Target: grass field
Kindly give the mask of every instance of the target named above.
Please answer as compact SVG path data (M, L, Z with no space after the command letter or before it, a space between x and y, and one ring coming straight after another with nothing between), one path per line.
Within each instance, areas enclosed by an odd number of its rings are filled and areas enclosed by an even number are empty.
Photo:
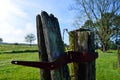
M37 51L37 46L33 46L31 47L23 45L0 45L0 80L40 80L39 71L40 71L39 69L35 68L20 66L11 64L11 61L14 60L24 60L33 61L37 61L39 60ZM120 68L117 68L117 54L116 54L117 52L112 50L108 53L104 53L99 50L98 49L99 54L99 58L96 61L96 80L120 80Z
M40 76L39 78L40 72L39 72L40 70L36 68L35 68L20 66L11 64L11 61L14 60L21 60L36 61L40 60L38 58L38 53L36 52L25 52L28 51L33 50L33 51L37 50L37 46L33 46L31 47L23 45L1 45L0 48L1 53L0 56L0 80L40 80Z
M99 57L96 62L96 69L97 67L96 71L96 75L97 79L95 80L120 80L120 68L117 67L117 53L116 55L117 51L115 51L111 50L110 53L104 53L100 51L98 51L99 53Z

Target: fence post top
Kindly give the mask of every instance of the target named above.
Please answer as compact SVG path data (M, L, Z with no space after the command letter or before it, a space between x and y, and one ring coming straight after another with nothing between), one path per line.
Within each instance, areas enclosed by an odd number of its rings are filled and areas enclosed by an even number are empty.
M86 31L92 31L88 29L79 28L81 29L77 29L69 32L75 32Z

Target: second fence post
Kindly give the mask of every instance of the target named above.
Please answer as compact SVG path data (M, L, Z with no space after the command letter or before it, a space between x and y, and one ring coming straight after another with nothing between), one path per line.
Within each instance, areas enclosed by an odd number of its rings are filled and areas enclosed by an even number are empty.
M87 52L89 53L87 54L90 54L95 53L94 42L94 36L93 32L90 31L85 29L80 29L76 30L69 32L70 46L70 47L73 51L84 52L82 53ZM96 74L95 61L91 62L87 62L81 63L83 62L79 63L73 63L72 69L73 71L72 70L71 80L96 80Z

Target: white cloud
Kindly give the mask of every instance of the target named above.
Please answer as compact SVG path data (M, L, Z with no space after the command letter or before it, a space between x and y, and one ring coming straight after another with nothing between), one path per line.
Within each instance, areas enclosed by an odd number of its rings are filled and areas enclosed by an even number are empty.
M12 4L12 0L4 0L0 2L0 20L7 20L11 18L11 16L15 16L16 15L22 17L28 16L27 15L27 14L21 10L19 6L13 3Z
M20 36L21 37L22 34L23 36L23 31L20 29L15 27L8 23L1 23L0 26L3 26L1 27L0 28L0 37L3 38L4 41L7 42L16 42L16 40L17 38L18 40ZM16 39L15 39L15 38L16 38Z
M22 31L24 30L20 28L18 24L17 26L14 24L20 23L15 21L17 20L16 17L17 15L17 18L26 18L27 16L27 14L23 11L22 10L19 6L13 3L12 4L12 0L4 0L0 2L0 38L3 38L3 41L8 42L16 42L23 41L22 38L23 40L23 36L25 31Z
M34 33L35 31L35 26L31 23L26 23L25 30L26 32L30 33Z
M36 33L34 25L31 23L26 23L24 29L19 27L16 27L8 23L0 23L0 26L4 26L2 27L0 27L0 37L3 38L4 43L5 42L24 42L24 38L27 34L31 33L36 34L35 31Z
M21 0L1 0L0 5L0 38L3 38L3 41L8 42L24 42L24 38L26 34L31 33L36 34L36 29L35 20L36 20L35 18L38 13L40 13L41 10L44 10L48 12L49 13L53 13L58 19L62 29L65 27L69 26L70 23L69 23L72 17L71 18L71 14L68 13L67 10L66 6L69 5L69 1L67 0L61 0L59 4L58 5L54 5L59 1L55 0L48 0L47 2L43 0L35 0L37 1L31 0L23 0L25 1ZM66 5L63 5L64 4Z
M1 1L0 4L0 20L3 20L9 17L9 13L10 9L9 11L10 7L10 0L3 0L5 1Z

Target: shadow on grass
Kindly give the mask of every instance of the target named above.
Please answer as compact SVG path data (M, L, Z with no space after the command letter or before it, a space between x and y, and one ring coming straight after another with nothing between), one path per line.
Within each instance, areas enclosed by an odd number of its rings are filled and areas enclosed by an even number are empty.
M26 53L30 52L30 53L34 52L38 52L38 50L25 50L21 51L23 50L19 51L13 51L15 50L12 51L0 52L0 54L7 54L20 53Z

